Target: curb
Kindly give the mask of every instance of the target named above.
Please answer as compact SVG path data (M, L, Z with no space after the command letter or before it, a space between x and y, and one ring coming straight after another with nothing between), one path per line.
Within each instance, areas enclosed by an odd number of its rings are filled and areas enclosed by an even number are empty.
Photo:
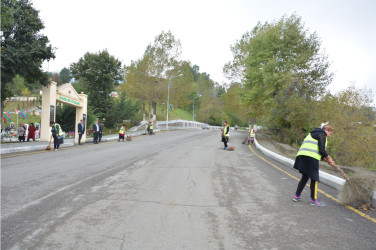
M27 146L21 147L5 148L1 148L1 150L0 154L5 154L17 152L21 152L37 150L43 150L48 146L48 142L44 145ZM106 138L102 136L101 142L117 140L118 139L118 135L110 135L112 136ZM75 146L75 144L72 140L70 141L66 141L59 147L68 147ZM145 132L137 132L131 133L133 132L129 133L128 134L128 135L135 136L140 136L145 134ZM93 142L93 138L87 138L86 143L91 143ZM162 131L158 129L153 131L157 132Z
M319 171L320 182L324 183L340 191L341 191L343 187L346 182L347 181L341 178L327 173L320 170ZM259 149L262 153L271 158L289 167L293 168L294 163L295 161L286 157L282 156L267 149L263 147L257 142L256 138L254 138L255 145L257 149ZM376 206L376 190L373 195L373 199L372 202L373 206Z
M39 150L46 149L46 148L48 145L48 143L47 143L44 145L31 146L25 147L5 148L1 148L1 154L4 154L18 152L22 152L35 150ZM65 143L61 144L61 147L65 147L74 146L74 143L70 142L63 142Z

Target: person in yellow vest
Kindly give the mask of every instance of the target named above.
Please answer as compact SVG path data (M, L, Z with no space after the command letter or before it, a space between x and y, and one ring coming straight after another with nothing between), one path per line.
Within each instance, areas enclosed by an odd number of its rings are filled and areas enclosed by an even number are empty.
M327 138L330 138L334 131L332 125L327 124L320 128L316 128L310 132L304 140L299 150L294 164L294 168L300 171L302 177L299 183L295 194L292 200L296 202L301 200L301 194L305 186L309 179L311 179L311 183L310 187L311 191L311 200L310 205L322 207L326 205L317 199L317 191L319 179L319 162L322 158L327 161L329 165L334 166L335 164L331 157L328 154L326 150L327 144Z
M125 141L124 138L125 132L126 134L125 126L123 123L119 131L119 137L118 142L119 140L119 143L122 138L123 142Z
M60 145L64 143L63 139L64 137L64 132L62 130L61 126L53 121L51 121L50 124L52 128L51 129L52 136L51 134L51 140L53 137L54 141L54 151L56 151L58 150Z
M255 135L255 131L252 127L250 124L249 128L248 141L248 146L251 141L251 145L253 145Z
M228 124L227 125L227 121L224 121L223 124L223 128L221 129L222 131L222 141L224 144L224 150L227 150L228 146L229 138L229 134L230 128Z

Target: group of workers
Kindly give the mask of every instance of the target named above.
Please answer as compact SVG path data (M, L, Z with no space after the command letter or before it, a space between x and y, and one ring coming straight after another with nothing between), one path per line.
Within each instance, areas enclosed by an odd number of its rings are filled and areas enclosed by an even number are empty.
M50 142L53 138L54 140L54 151L58 150L61 144L63 144L64 133L59 124L54 122L55 121L51 121L50 126L51 124L51 135ZM94 144L98 144L100 142L103 135L104 124L100 121L96 120L92 127L93 135L94 135L93 142ZM79 137L78 140L78 144L81 145L81 142L82 136L85 132L85 126L82 119L81 119L79 124L78 122L78 133ZM125 136L129 137L126 134L125 124L122 124L118 133L119 136L118 141L125 141ZM150 121L147 126L147 133L150 135L154 134L153 133L153 122ZM35 141L35 136L34 139Z
M334 130L330 124L326 124L321 128L316 128L309 133L304 140L298 152L294 165L294 169L297 169L302 175L297 187L295 194L292 198L294 202L302 201L301 194L309 179L311 179L311 183L310 187L311 193L311 199L310 204L314 206L322 207L326 205L317 199L317 193L319 178L319 161L322 159L328 162L328 164L334 167L335 165L334 161L328 154L326 150L328 142L326 138L330 138ZM54 138L54 150L58 150L59 145L63 143L63 132L59 124L51 120L51 139ZM222 130L222 141L224 144L224 150L228 149L230 128L226 121L224 120ZM103 128L101 129L98 121L93 125L94 137L94 143L98 143L98 139L100 142L99 134L103 134ZM255 135L255 131L250 125L246 140L253 145ZM78 125L79 135L79 144L81 144L81 137L85 130L82 119ZM126 133L125 126L123 123L119 131L119 137L118 141L122 140L123 142ZM153 122L148 122L147 131L149 135L153 135Z

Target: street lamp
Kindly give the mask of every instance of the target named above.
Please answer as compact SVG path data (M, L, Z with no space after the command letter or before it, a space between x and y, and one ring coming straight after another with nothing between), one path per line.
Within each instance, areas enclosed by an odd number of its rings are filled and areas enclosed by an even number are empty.
M168 129L168 119L169 103L169 94L170 90L171 80L177 77L179 77L183 75L182 72L181 74L173 76L172 75L169 79L168 86L168 94L167 107L166 122L166 129Z
M195 115L194 110L194 100L199 97L201 97L201 96L199 93L197 96L193 97L193 122L194 120Z

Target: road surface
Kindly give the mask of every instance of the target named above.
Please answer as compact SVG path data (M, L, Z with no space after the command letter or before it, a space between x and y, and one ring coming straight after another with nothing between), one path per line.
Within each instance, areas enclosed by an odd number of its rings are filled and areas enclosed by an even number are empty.
M136 137L132 142L107 142L97 145L89 144L63 149L57 152L42 151L17 155L2 155L1 166L1 210L2 218L1 249L304 249L376 249L376 223L352 211L321 193L318 197L326 203L327 207L312 207L309 203L309 187L304 188L303 201L295 203L291 199L298 182L282 171L300 178L299 173L262 156L282 170L277 169L254 154L252 150L241 142L245 134L237 131L231 131L230 146L236 146L236 151L224 151L218 131L198 130L161 132L153 136ZM320 183L319 188L326 194L336 196L336 190Z

